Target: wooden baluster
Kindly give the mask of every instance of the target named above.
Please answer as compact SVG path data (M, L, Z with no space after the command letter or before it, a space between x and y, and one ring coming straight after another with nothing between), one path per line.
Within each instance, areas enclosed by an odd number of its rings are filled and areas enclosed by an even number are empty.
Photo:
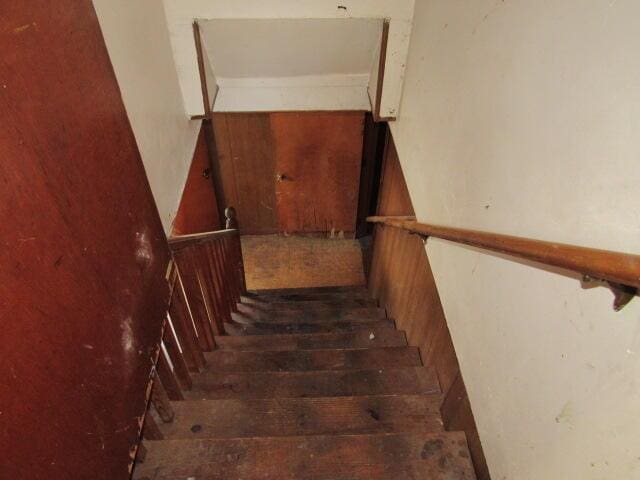
M170 317L180 344L185 361L190 371L195 372L201 371L205 364L204 356L198 344L198 340L192 318L188 308L182 287L181 277L178 271L178 278L169 309Z
M228 322L232 320L225 306L222 285L222 279L218 264L217 264L212 243L208 243L202 247L205 247L209 264L213 279L213 283L215 292L216 304L219 314L218 318L216 319L219 323L219 328L222 333L225 334L224 326L224 322Z
M135 462L140 464L144 463L145 460L147 455L147 450L143 443L140 443L137 448Z
M220 240L217 240L209 245L211 256L217 273L218 283L220 294L220 300L221 308L224 313L223 317L225 322L231 322L232 318L231 314L232 310L226 287L228 280L221 255L220 246Z
M224 281L223 283L224 295L228 308L230 312L237 312L237 305L233 297L232 284L233 286L233 279L232 274L224 246L225 246L224 239L222 239L218 242L216 242L217 255L220 263Z
M205 295L202 289L196 263L191 252L191 248L186 248L173 253L182 276L183 283L189 304L192 308L193 319L196 327L199 341L202 350L207 351L212 350L215 346L207 302Z
M233 242L235 246L237 254L238 268L240 282L240 286L241 294L247 294L246 284L246 280L244 266L243 256L242 249L241 238L239 234L238 234L233 237Z
M218 244L220 240L215 240L208 245L210 254L218 282L220 297L220 307L223 317L224 322L231 322L231 314L225 288L225 283L226 281L224 269L221 260L219 252Z
M244 262L242 256L242 245L240 241L240 228L238 223L238 219L235 208L231 207L227 207L224 212L224 215L226 219L225 226L228 230L232 228L238 230L238 234L235 238L232 243L237 242L237 245L232 245L236 262L238 262L234 266L234 270L237 270L238 286L239 293L237 302L240 302L240 294L245 294L247 291L246 281L244 271Z
M162 382L156 373L154 380L151 396L151 402L163 423L169 423L173 421L175 414L170 402L168 394L164 388Z
M210 316L210 326L212 333L219 335L224 334L224 329L221 318L222 312L219 311L215 288L215 278L212 271L207 250L207 243L196 244L192 249L194 255L197 259L199 276L206 294L206 299Z
M164 332L163 341L170 359L174 367L174 371L183 389L190 390L192 386L192 380L183 356L178 345L178 343L173 330L171 324L167 324Z
M224 213L226 218L225 225L225 229L240 229L237 220L237 214L235 208L232 206L230 206L225 209Z
M241 303L241 294L242 290L240 284L240 279L238 265L238 260L237 251L235 247L234 241L234 237L229 237L225 238L225 241L229 259L230 269L231 270L234 282L233 285L233 291L234 301L237 309L237 303Z
M143 435L146 440L161 440L165 438L158 426L150 411L146 411L145 420L143 430Z
M157 372L163 386L170 400L184 400L183 394L177 379L169 364L168 360L162 348L161 347L157 365Z

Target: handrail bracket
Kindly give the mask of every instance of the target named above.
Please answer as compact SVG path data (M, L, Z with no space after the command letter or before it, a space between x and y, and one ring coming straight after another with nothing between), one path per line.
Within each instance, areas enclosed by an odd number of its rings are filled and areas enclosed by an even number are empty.
M639 293L637 287L632 286L596 278L584 273L582 280L583 288L590 288L585 285L594 284L605 286L610 289L614 296L613 308L616 312L620 311L636 297Z

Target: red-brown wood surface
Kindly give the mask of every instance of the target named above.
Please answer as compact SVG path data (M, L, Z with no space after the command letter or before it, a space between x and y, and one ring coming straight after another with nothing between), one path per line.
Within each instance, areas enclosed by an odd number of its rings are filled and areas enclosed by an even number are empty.
M127 479L131 458L130 450L137 444L141 418L145 410L146 388L160 337L168 290L164 276L169 259L166 242L91 1L72 0L18 2L2 0L0 4L0 220L3 229L0 242L0 373L0 479Z
M281 179L276 182L277 210L280 232L327 232L334 231L355 232L363 144L364 114L360 112L279 112L271 114L271 124L274 140L277 176Z
M237 207L240 232L244 234L266 234L282 232L329 232L333 228L337 231L354 232L355 228L362 157L364 112L267 112L263 113L218 113L214 115L215 140L223 193L222 204Z
M245 234L269 234L278 232L278 225L275 194L275 162L273 140L270 129L269 113L216 113L213 118L213 124L215 135L216 153L222 188L223 198L217 199L225 206L234 206L238 213L240 233Z
M550 266L585 274L596 279L605 280L640 289L640 255L604 250L501 234L421 223L411 219L388 216L374 216L367 219L371 222L382 224L425 236L431 236L462 244L516 257Z
M210 167L209 155L202 128L198 138L192 162L184 188L180 204L174 221L172 235L181 235L218 230L221 226L216 199L211 178L212 173ZM208 176L202 175L208 168Z
M465 431L479 480L488 480L489 474L455 352L427 255L421 238L399 229L377 226L375 230L372 264L369 279L369 290L386 310L389 317L394 318L399 329L405 330L409 345L419 346L424 363L435 367L446 401L441 411L446 428ZM378 215L413 215L414 211L396 150L390 134L383 166L382 181L379 194Z

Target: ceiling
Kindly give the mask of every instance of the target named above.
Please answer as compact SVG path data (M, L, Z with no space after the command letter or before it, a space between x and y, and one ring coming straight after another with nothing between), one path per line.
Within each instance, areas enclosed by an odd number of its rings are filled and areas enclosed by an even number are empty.
M378 19L332 19L219 19L200 22L203 38L216 78L274 78L309 77L308 82L322 82L316 77L343 75L369 75L380 40L382 21Z

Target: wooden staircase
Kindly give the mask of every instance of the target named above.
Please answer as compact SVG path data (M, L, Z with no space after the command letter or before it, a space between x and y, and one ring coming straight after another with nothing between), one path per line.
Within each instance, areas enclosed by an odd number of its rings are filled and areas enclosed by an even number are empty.
M243 295L232 322L225 325L226 334L215 336L216 349L203 354L206 365L201 371L190 375L190 389L182 391L183 400L173 401L148 414L144 445L147 452L142 463L137 464L133 478L154 480L185 479L203 480L302 479L324 480L393 479L465 480L475 478L464 433L444 431L439 411L441 401L439 384L434 369L422 363L419 351L407 345L405 334L397 329L362 286L252 292Z

